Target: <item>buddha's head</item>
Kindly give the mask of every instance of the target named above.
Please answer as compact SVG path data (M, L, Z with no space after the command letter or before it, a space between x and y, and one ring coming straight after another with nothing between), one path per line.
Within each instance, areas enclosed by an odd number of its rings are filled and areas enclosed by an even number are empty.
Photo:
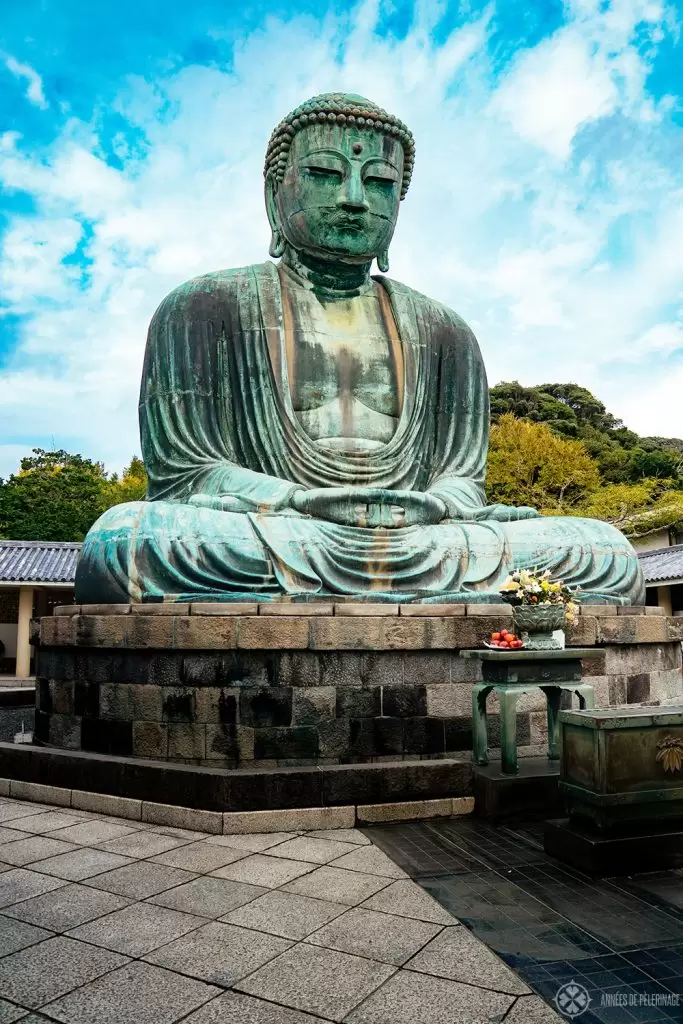
M414 160L414 137L402 122L363 97L330 92L311 99L289 114L272 133L265 162L266 204L273 235L270 252L275 258L282 255L287 244L297 252L318 259L340 263L367 264L376 258L382 271L388 269L388 249L395 227L400 202L408 189Z

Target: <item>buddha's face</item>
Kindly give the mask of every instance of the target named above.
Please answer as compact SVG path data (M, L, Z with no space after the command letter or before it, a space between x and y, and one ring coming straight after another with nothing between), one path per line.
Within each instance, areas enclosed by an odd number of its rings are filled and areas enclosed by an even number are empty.
M368 262L387 249L392 237L398 214L403 166L403 148L396 139L375 131L343 126L318 124L301 128L294 137L290 150L284 179L276 189L274 203L278 225L287 241L294 249L325 259L356 263Z

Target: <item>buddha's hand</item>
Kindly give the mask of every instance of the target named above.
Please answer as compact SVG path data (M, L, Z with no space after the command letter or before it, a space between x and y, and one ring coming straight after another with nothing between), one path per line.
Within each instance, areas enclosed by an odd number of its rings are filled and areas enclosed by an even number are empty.
M525 506L515 507L502 504L493 504L477 510L470 517L475 521L487 521L510 522L541 517L541 513L531 507Z
M442 500L428 493L370 488L323 488L296 492L291 499L291 506L304 514L341 525L374 528L396 529L414 525L439 523L447 514L447 508Z

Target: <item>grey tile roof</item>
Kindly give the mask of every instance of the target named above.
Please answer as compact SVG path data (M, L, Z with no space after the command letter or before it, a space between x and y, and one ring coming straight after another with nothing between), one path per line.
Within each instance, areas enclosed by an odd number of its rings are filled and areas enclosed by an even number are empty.
M17 541L0 539L0 582L53 583L73 583L75 578L76 564L82 544L73 542Z
M664 582L671 580L683 578L683 544L679 544L668 547L644 552L638 554L639 559L646 583Z

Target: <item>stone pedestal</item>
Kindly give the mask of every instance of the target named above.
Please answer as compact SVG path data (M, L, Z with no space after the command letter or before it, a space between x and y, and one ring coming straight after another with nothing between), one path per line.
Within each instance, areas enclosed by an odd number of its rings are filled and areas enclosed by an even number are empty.
M460 659L459 650L481 646L490 633L511 619L508 605L300 605L135 605L69 606L40 621L38 634L36 741L53 747L225 768L339 764L469 757L472 749L471 686L481 680L481 663ZM681 620L603 606L587 606L567 636L569 646L602 648L605 656L583 662L583 675L595 688L597 706L681 699ZM547 741L545 699L540 692L525 694L518 703L517 734L521 757L544 752ZM491 699L489 721L491 747L500 746L498 705Z

